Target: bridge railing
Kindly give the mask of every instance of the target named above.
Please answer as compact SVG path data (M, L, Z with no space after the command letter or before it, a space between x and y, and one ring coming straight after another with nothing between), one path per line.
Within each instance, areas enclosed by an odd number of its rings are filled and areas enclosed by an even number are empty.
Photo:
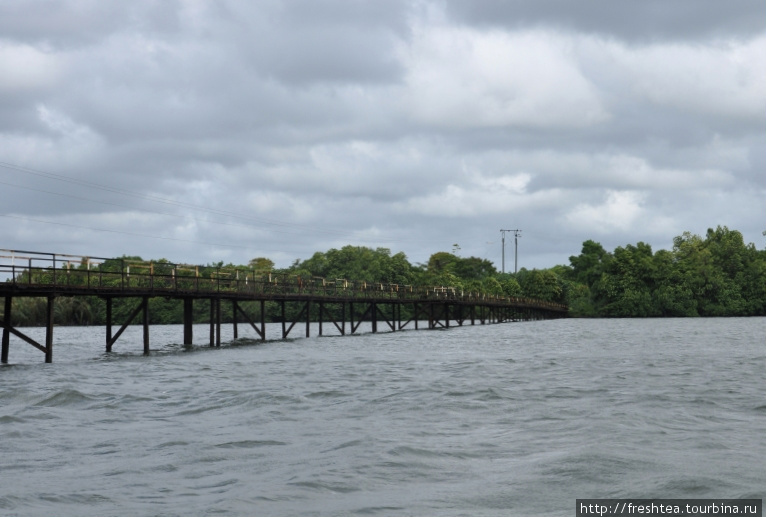
M273 296L308 296L347 300L449 300L479 303L510 303L514 305L565 311L566 307L560 304L521 297L507 297L447 286L419 286L314 277L305 277L268 271L219 266L199 266L171 263L166 261L148 262L123 258L106 258L0 249L0 278L6 286L68 290L83 289L91 290L96 294L100 291L121 291L127 294L135 291L164 292L199 296L228 293L251 296L255 298Z

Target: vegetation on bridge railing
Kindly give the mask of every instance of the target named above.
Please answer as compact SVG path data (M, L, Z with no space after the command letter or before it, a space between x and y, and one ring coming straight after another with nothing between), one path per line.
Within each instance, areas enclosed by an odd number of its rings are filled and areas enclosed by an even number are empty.
M105 258L6 250L0 250L0 275L6 276L6 282L32 287L86 288L96 292L103 291L150 290L157 293L168 292L193 295L201 297L208 293L238 293L251 295L255 298L267 296L320 296L351 300L358 299L441 300L524 303L540 307L563 307L559 304L515 296L506 296L491 292L454 286L420 286L339 278L332 280L317 276L223 266L200 266L172 263L166 260L146 261L131 257Z
M274 264L265 259L255 259L247 266L215 264L206 266L175 263L163 259L146 261L138 257L107 258L10 250L0 250L0 286L14 283L17 290L26 289L31 295L52 287L60 291L55 302L55 320L57 324L102 324L105 320L104 303L98 298L147 290L155 294L149 301L151 323L181 323L184 309L176 297L189 295L199 299L194 305L195 321L202 322L209 318L209 303L205 295L211 293L240 293L254 300L324 296L328 300L364 301L372 298L398 300L463 300L467 302L528 304L535 307L565 309L555 298L546 300L526 298L513 277L487 277L483 280L459 278L451 274L436 274L419 266L409 266L398 254L392 257L384 250L357 249L356 259L344 249L343 262L345 268L323 269L325 276L316 274L305 267L305 262L283 270L270 269ZM21 296L17 293L14 299L13 320L18 325L38 325L44 322L45 298ZM132 312L136 301L118 296L113 303L113 316L119 322ZM266 301L267 321L278 321L282 311L276 302ZM86 292L87 296L68 297L73 291ZM233 317L225 312L223 320ZM358 273L362 278L351 279ZM534 292L545 292L537 287Z

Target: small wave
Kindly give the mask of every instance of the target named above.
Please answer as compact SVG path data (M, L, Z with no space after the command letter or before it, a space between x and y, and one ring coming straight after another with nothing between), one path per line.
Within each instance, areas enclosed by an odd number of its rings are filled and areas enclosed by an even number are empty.
M353 513L361 515L374 515L379 514L388 515L394 512L402 512L406 507L390 506L380 506L378 507L366 507L358 509Z
M482 392L479 397L479 400L485 401L498 400L513 400L517 398L514 393L500 388L494 388L490 387Z
M711 479L700 477L685 477L681 478L670 479L660 486L660 490L670 493L679 493L691 497L696 495L701 497L707 494L712 493L717 490L721 490L726 483L718 479Z
M203 485L195 486L194 489L199 490L222 488L232 485L236 484L240 481L236 478L227 479L213 484L207 485Z
M363 440L350 440L352 441L345 442L334 447L322 451L320 452L325 453L340 450L345 448L358 446L363 444Z
M190 445L188 442L181 440L170 441L161 443L152 448L158 450L167 449L175 447L186 447Z
M67 389L55 393L34 404L34 406L51 407L76 406L91 402L96 399L77 390Z
M39 499L51 503L62 504L73 504L85 506L108 503L113 502L109 497L98 494L89 494L72 494L64 495L44 494L40 495Z
M245 440L243 441L229 442L221 444L216 445L216 447L221 448L254 448L270 446L284 446L288 443L274 440Z
M431 450L426 449L407 446L399 446L388 451L389 454L395 456L414 456L422 458L435 458L443 456L442 454Z
M329 391L320 391L312 393L305 396L308 398L317 398L322 399L333 398L346 397L347 393L335 390L331 390Z
M309 489L314 491L321 492L349 493L359 491L359 487L349 485L345 483L337 482L307 481L298 481L289 483L287 484L292 486Z
M211 411L218 410L223 408L226 406L219 404L216 405L202 406L194 408L183 410L176 413L176 416L184 416L197 415Z

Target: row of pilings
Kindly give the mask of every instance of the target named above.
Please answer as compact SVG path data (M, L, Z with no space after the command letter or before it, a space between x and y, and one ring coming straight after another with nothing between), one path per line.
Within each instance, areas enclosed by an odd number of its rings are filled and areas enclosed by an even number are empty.
M233 339L240 338L240 325L255 332L258 339L265 341L267 320L266 302L277 303L281 318L267 322L281 325L280 339L301 336L310 337L313 322L319 336L326 335L326 326L336 335L358 334L363 322L370 333L397 332L406 330L445 329L453 327L549 319L565 315L532 307L513 306L496 303L477 303L448 300L330 300L322 298L242 300L228 296L208 297L210 311L208 344L212 347L220 347L224 313L228 307ZM54 337L53 306L56 295L47 294L46 299L45 341L41 343L27 335L19 328L12 325L12 296L6 295L2 323L2 350L0 361L7 364L9 358L10 336L14 335L42 352L47 363L52 362ZM110 353L124 331L131 325L142 325L143 354L150 354L149 296L135 297L135 306L124 321L115 322L112 313L114 296L103 296L106 307L105 350ZM183 309L183 343L190 346L194 340L194 297L182 297Z

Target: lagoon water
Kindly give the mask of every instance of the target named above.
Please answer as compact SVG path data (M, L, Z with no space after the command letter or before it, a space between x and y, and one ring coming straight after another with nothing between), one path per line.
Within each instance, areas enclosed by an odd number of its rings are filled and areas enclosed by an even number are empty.
M109 355L103 352L104 328L55 328L54 364L43 364L43 354L12 337L9 365L0 366L0 514L26 516L331 516L342 515L423 516L573 516L576 498L764 498L766 489L766 318L740 319L560 320L386 333L260 341L245 338L213 350L205 345L207 325L195 326L195 346L183 346L181 326L151 326L152 355L142 356L141 327L129 328ZM42 340L43 329L23 329Z

